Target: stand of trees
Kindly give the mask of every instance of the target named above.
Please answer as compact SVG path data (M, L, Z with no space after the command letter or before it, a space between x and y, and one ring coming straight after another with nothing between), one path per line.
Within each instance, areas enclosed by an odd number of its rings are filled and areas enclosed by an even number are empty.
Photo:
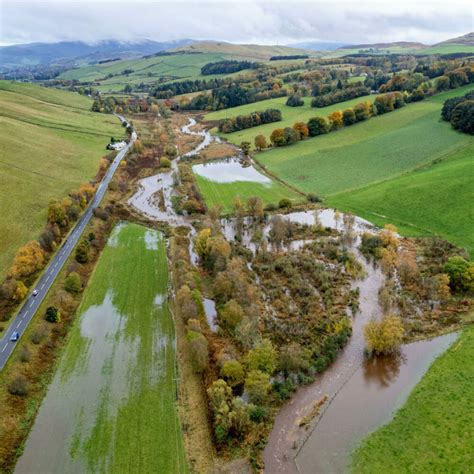
M456 97L445 101L442 110L441 115L443 119L450 122L455 129L468 134L474 135L474 90L461 97Z
M239 116L227 119L219 124L219 131L225 133L229 133L257 126L263 124L275 122L282 120L281 111L277 109L267 109L263 111L257 111L247 115L239 115Z
M307 55L277 55L279 56L274 56L270 57L270 61L287 60L303 59L307 59L310 57Z
M352 99L370 94L370 89L364 86L358 86L350 87L352 86L341 89L338 89L332 92L322 95L318 96L312 99L311 106L314 107L324 107Z
M223 60L216 62L208 63L201 68L201 74L203 75L224 74L228 74L240 71L246 69L255 69L259 67L259 63L255 62L246 61L228 60Z

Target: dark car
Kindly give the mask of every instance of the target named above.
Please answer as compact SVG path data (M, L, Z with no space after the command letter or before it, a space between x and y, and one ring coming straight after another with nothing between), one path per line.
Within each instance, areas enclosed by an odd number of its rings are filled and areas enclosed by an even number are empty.
M14 342L18 340L20 336L19 333L20 332L14 331L11 336L9 340Z

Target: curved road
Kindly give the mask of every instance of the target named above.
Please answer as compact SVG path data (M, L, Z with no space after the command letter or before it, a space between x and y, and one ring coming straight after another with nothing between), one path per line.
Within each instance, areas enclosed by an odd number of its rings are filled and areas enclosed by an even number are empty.
M109 167L104 177L97 188L95 196L77 222L75 226L61 246L50 261L36 285L39 294L34 297L31 290L20 310L11 323L0 342L0 370L2 370L20 340L28 325L46 296L52 284L59 273L76 245L80 239L85 228L89 222L93 214L93 210L99 206L107 190L110 181L125 155L137 137L135 132L133 132L130 142L126 147L119 152L112 163ZM13 332L19 332L21 338L14 342L10 340ZM117 116L123 122L127 122L123 117Z

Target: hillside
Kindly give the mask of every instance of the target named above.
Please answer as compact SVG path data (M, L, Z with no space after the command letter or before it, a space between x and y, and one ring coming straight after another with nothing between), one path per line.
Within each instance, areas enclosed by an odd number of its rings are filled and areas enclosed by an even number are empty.
M413 42L399 41L401 42L380 43L366 44L362 44L343 46L339 49L384 49L395 48L414 49L418 49L425 48L428 46L418 42Z
M206 41L204 42L196 42L186 46L175 49L174 51L180 51L206 53L214 53L231 55L237 57L241 57L264 60L268 60L271 56L286 55L297 55L312 54L312 52L304 49L286 46L272 45L271 46L251 44L235 44L223 42Z
M0 214L0 278L4 274L19 246L38 236L46 220L48 201L65 197L80 184L93 178L98 170L101 157L106 154L105 147L111 136L120 136L124 131L115 117L90 112L91 100L78 94L49 89L29 84L0 81L0 135L2 146L0 152L0 202L5 203Z
M434 46L446 45L451 44L463 45L474 46L474 32L471 32L464 35L454 38L438 43Z

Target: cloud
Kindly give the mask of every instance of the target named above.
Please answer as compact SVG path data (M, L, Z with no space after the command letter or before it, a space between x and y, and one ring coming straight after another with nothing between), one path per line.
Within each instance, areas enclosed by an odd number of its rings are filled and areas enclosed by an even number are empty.
M280 44L309 40L338 41L353 43L402 40L434 43L472 30L473 6L470 0L451 0L447 2L394 0L389 1L367 2L357 0L333 1L259 1L242 0L238 2L226 0L201 2L167 1L123 1L105 0L99 1L87 0L78 2L69 0L41 1L2 0L1 7L0 41L5 44L41 41L80 40L92 42L108 39L135 41L146 38L162 41L182 38L209 39L236 42L254 42Z

